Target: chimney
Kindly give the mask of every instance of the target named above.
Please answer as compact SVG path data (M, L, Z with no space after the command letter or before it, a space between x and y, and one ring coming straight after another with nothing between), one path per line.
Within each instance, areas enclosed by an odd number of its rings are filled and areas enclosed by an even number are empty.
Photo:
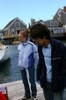
M35 19L31 19L31 24L32 26L35 22Z
M66 12L66 6L64 6L64 12Z

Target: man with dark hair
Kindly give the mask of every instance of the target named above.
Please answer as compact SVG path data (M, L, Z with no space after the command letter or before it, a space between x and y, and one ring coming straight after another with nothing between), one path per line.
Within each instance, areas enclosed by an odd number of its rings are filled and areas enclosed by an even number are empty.
M63 97L63 92L66 86L66 49L65 45L61 42L55 39L54 39L50 36L50 32L48 28L46 27L47 26L40 23L38 23L36 24L31 27L30 28L31 37L33 38L33 39L38 45L39 61L37 69L37 80L40 81L40 84L43 90L44 95L45 99L46 100L64 100Z

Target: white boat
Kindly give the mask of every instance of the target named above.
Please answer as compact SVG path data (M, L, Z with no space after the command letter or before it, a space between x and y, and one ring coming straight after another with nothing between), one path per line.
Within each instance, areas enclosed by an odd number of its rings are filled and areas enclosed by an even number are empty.
M0 63L2 63L2 62L7 60L9 57L9 53L8 46L4 45L0 45Z

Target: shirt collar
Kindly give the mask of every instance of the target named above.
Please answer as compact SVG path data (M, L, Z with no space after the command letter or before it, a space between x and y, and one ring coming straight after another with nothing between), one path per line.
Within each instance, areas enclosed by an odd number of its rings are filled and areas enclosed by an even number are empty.
M49 44L48 47L49 49L51 46L51 44Z
M28 40L25 42L21 44L24 45L24 46L28 44L29 40Z

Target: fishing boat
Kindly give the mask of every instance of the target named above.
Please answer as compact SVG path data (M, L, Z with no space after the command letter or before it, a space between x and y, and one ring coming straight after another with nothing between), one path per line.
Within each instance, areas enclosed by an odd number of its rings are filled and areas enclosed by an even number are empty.
M9 58L9 48L8 50L9 47L5 45L0 44L0 63L4 62L5 61Z

